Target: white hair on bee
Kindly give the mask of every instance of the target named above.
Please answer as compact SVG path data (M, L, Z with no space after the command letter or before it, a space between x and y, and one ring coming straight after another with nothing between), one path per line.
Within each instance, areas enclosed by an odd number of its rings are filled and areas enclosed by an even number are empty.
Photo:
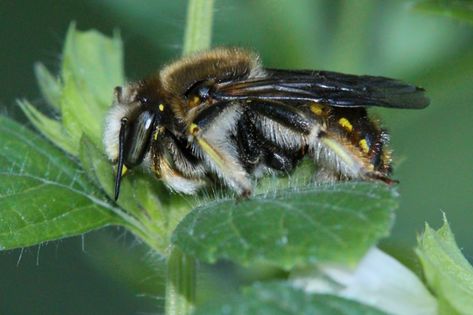
M298 132L292 130L286 127L279 123L265 117L260 117L256 123L265 136L273 142L284 148L291 150L296 150L300 149L303 145L303 136Z
M121 119L130 115L130 113L137 109L139 105L137 102L134 102L137 91L137 85L134 83L130 83L122 87L117 87L114 92L114 99L112 105L105 118L103 142L106 154L110 160L115 161L118 159L118 148L119 144L118 142L121 125Z

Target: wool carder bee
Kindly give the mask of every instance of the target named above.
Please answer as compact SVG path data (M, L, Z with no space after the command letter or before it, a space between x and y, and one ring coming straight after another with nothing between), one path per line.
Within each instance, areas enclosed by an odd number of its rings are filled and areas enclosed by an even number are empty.
M394 108L425 108L429 103L423 89L394 79L365 75L359 76L326 71L269 69L263 67L257 54L240 48L217 48L180 59L166 66L158 73L138 82L115 88L113 104L106 119L104 141L107 156L117 165L115 199L118 198L121 179L126 170L144 164L171 189L181 193L192 194L216 178L240 196L247 197L252 193L252 179L268 172L290 172L306 156L317 164L316 179L327 180L353 179L391 181L391 153L387 146L389 136L367 112L367 107L375 106Z

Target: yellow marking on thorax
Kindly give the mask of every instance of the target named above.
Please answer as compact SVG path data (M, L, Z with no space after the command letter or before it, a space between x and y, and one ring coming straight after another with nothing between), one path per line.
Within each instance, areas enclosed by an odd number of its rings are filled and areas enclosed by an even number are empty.
M347 118L343 117L338 120L338 124L346 130L346 131L351 132L352 132L353 128L352 124L350 122Z
M319 116L323 114L323 106L317 103L313 103L310 105L310 109L315 115Z
M201 102L201 100L199 96L193 96L193 97L189 99L188 103L189 107L193 108L194 107L198 106Z
M366 139L363 139L359 141L359 145L361 149L364 153L368 153L369 151L369 147L367 143Z
M164 110L164 105L163 104L159 104L159 109L162 113Z

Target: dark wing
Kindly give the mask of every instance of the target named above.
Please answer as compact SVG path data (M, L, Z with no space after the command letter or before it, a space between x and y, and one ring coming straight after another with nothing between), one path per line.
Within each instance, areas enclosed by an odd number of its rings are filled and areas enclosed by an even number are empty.
M284 102L291 102L312 101L328 105L340 107L353 107L374 106L398 108L424 108L429 104L429 100L424 94L424 89L393 79L366 75L361 76L344 74L335 72L302 70L297 71L287 70L266 69L267 76L248 80L221 82L216 84L215 88L211 93L211 97L217 100L252 99L269 100L280 100Z

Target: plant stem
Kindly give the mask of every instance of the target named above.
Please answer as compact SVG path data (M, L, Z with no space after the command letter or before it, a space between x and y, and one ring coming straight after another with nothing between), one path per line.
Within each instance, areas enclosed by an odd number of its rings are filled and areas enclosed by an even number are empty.
M187 19L184 40L183 55L185 55L197 51L208 49L210 46L211 40L214 0L189 0L187 15Z
M167 277L166 282L165 315L190 315L194 309L195 301L196 275L196 259L182 252L178 247L172 246L170 253L167 259ZM183 55L198 51L210 48L211 38L214 0L189 0L183 51Z
M166 289L165 312L166 315L186 315L191 314L194 308L195 300L196 272L195 273L196 263L194 258L186 255L178 248L173 246L167 260L167 272Z

